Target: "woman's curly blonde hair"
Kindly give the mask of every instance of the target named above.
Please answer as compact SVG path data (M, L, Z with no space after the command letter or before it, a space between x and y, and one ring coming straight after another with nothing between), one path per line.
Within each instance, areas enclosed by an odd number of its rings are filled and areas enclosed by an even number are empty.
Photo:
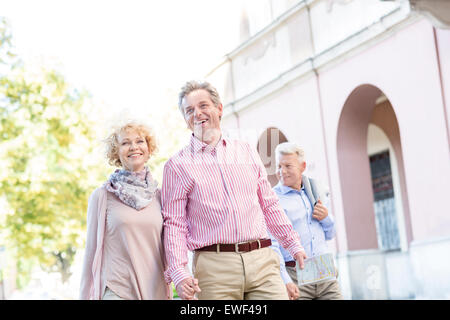
M141 137L145 138L148 148L150 157L157 149L155 137L154 137L150 128L146 125L135 121L131 121L119 127L115 128L113 132L104 140L106 148L106 156L110 165L119 167L123 167L119 157L119 144L118 137L123 132L136 131Z

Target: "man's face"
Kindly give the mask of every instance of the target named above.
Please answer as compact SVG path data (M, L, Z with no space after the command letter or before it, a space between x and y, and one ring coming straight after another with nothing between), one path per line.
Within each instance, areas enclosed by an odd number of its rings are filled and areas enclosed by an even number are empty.
M189 129L193 132L195 137L204 142L207 143L212 139L218 135L220 135L220 118L223 112L223 107L221 103L216 107L212 101L208 92L202 88L191 92L183 98L181 107L184 113L185 120Z
M294 189L300 190L301 186L301 177L306 168L306 162L304 161L301 163L298 158L297 154L285 154L280 156L276 174L281 183L286 186L290 187Z

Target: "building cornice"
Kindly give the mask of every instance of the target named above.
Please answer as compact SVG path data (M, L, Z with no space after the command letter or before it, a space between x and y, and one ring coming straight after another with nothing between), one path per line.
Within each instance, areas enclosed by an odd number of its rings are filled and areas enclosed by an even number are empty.
M329 47L313 56L306 59L287 70L282 72L276 77L241 97L231 102L227 103L224 107L224 119L234 113L238 113L251 106L295 80L312 76L334 66L339 63L380 42L390 37L399 30L420 20L421 16L410 10L409 5L404 3L404 5L398 7L386 14L370 25L359 30L338 43ZM299 6L295 6L296 10L301 10ZM221 64L231 60L229 58ZM305 4L308 0L301 3ZM236 50L232 52L241 52Z

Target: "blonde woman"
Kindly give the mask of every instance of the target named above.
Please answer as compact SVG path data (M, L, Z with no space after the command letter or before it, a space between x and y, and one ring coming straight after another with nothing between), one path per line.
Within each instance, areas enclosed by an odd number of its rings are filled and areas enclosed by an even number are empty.
M111 300L127 300L172 299L171 286L164 280L165 256L162 241L163 222L160 203L160 192L146 164L156 148L154 137L150 133L149 128L142 124L130 122L116 130L107 138L107 156L110 164L119 167L102 186L96 189L89 198L87 217L87 233L86 246L80 290L80 299Z

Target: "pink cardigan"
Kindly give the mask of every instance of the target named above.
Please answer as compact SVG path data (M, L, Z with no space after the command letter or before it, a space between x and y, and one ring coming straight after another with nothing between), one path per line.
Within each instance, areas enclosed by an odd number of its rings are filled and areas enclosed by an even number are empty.
M105 232L107 200L107 191L104 185L94 190L89 199L87 214L87 233L86 246L81 279L80 288L80 299L85 300L101 300L105 288L105 284L101 277L101 268L103 248L103 241ZM172 299L173 293L171 284L167 282L166 286L168 299Z

